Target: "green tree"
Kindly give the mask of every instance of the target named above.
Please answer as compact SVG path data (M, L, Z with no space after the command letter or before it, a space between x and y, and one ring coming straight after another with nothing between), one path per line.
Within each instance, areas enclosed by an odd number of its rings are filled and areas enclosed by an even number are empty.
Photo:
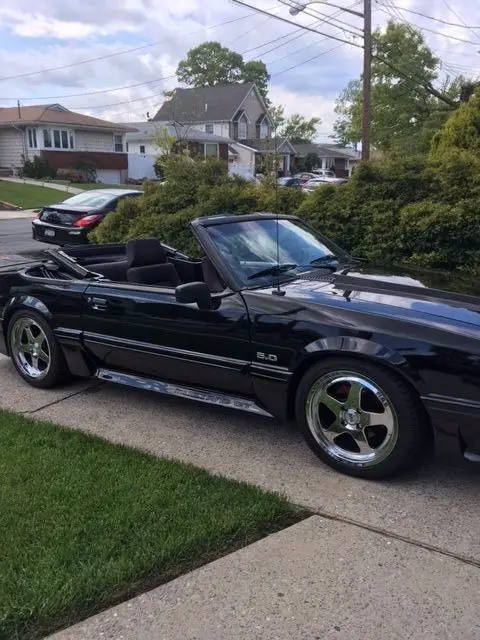
M210 41L190 49L185 59L180 62L176 71L178 81L187 85L197 87L203 87L246 82L254 82L264 98L267 98L268 84L270 77L265 64L261 60L244 61L243 56L223 46L218 42Z
M434 136L432 142L431 156L432 160L442 159L446 154L450 154L453 151L465 151L473 153L480 161L480 89L477 89L467 102L462 103L458 109L454 112L443 126Z
M285 124L286 118L284 112L285 107L282 105L277 106L271 105L269 107L269 112L272 119L273 124L274 128L278 130Z
M461 89L461 79L448 81L438 89L433 84L437 79L439 61L427 45L420 31L408 25L389 22L384 32L377 28L373 35L372 89L371 113L372 125L371 140L374 147L382 151L427 152L432 135L457 106ZM337 140L343 144L358 143L362 136L362 115L363 109L362 78L351 81L337 100L336 113L340 116L334 126Z
M279 136L287 139L294 144L304 144L312 142L316 136L316 128L321 122L321 118L315 117L308 119L299 114L293 114L280 129Z

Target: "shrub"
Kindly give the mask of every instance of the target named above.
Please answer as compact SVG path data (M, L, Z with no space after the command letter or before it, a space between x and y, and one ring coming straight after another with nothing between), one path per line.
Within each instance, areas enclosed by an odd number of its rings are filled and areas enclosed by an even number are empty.
M89 235L89 239L93 242L101 244L110 243L123 243L129 236L130 227L133 225L135 219L144 211L141 203L142 197L139 198L125 198L119 204L116 211L107 216L100 225L93 230Z
M44 160L39 156L34 156L32 160L25 160L23 167L23 176L28 178L35 179L43 179L48 178L52 179L56 177L56 170L49 167L45 160Z
M474 271L480 268L480 219L478 215L480 200L469 199L460 201L454 205L425 201L407 206L401 211L399 223L400 240L404 248L405 260L422 266L445 269L460 269L470 271Z

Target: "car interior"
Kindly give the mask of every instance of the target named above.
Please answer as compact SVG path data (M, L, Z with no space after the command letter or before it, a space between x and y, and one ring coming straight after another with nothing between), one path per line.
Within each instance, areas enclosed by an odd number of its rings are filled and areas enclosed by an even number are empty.
M198 261L185 259L170 255L166 249L158 239L152 238L143 239L131 240L126 244L126 259L89 264L85 267L92 272L97 273L112 281L132 283L162 287L174 288L182 284L193 282L205 282L211 293L217 293L225 290L225 285L207 256Z

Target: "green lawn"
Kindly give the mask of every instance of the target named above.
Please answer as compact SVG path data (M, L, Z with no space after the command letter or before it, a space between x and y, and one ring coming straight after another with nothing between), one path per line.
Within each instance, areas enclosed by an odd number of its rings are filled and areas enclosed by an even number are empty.
M7 202L11 204L16 205L24 209L31 209L38 208L42 206L57 203L67 198L69 194L55 189L28 184L6 182L0 180L0 201Z
M21 640L41 637L126 598L170 579L209 560L301 519L304 515L278 495L266 493L257 488L211 475L194 467L161 459L48 423L37 422L19 415L0 411L0 638Z

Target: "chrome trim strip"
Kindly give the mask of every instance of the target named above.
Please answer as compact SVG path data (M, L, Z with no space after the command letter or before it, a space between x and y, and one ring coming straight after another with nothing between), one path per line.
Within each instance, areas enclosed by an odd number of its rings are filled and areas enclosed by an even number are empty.
M239 410L267 417L272 417L272 415L256 404L253 400L223 393L185 386L162 380L156 380L105 369L98 369L95 376L101 380L124 385L148 391L151 391L165 395L183 398L212 405Z
M480 410L480 402L473 400L461 398L457 398L434 394L429 395L420 397L424 401L428 402L437 403L441 405L453 405L464 408L472 408Z
M98 334L88 332L84 332L83 339L85 343L89 342L102 345L113 346L118 349L125 349L136 350L145 353L172 358L182 359L226 368L234 366L236 368L241 369L248 366L250 362L231 358L218 356L200 352L196 352L159 345L154 345L137 341Z

